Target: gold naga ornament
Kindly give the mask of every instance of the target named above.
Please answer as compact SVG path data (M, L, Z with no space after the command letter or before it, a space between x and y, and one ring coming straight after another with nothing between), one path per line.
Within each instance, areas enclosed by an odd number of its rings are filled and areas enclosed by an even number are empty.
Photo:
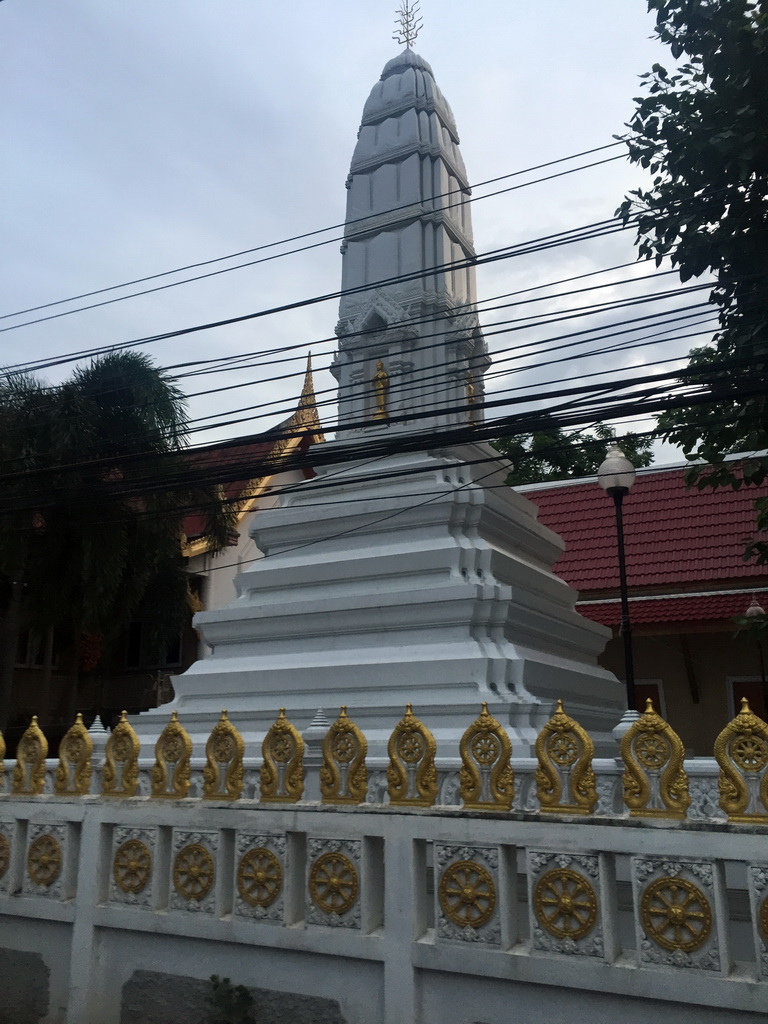
M562 701L558 699L555 712L538 735L535 746L538 763L535 776L537 793L541 811L570 814L594 814L598 801L595 776L592 767L594 748L592 740L580 724L565 713Z
M466 809L511 809L514 796L514 777L511 765L512 745L508 735L499 722L489 713L487 702L482 702L481 714L467 729L461 737L460 750L462 765L459 773L461 798Z
M720 806L728 815L729 821L765 823L768 816L768 724L752 712L747 699L742 697L740 713L719 733L714 746L714 755L720 768L719 780Z
M123 710L119 721L108 738L105 749L105 762L102 774L102 794L111 797L131 797L137 794L139 777L139 759L140 743L137 735L127 719L127 712Z
M187 796L191 783L191 756L193 747L191 738L178 720L178 714L175 709L171 714L171 719L162 732L156 743L155 750L156 760L151 772L151 794L153 798L174 799L181 799Z
M0 789L1 791L4 783L4 775L5 769L4 764L4 760L6 752L6 744L1 730L0 733Z
M57 795L85 795L89 793L91 784L93 743L89 733L84 724L82 714L78 712L75 722L62 739L59 748L59 761L56 769L54 787Z
M262 744L263 763L260 770L260 802L298 802L303 794L304 786L304 768L303 764L304 742L300 734L293 724L287 719L284 708L280 708L278 717L267 733Z
M688 787L688 778L683 766L684 748L680 738L667 722L653 710L653 701L648 697L645 712L630 728L621 740L621 754L625 767L623 778L625 802L630 809L630 816L676 819L684 819L691 802Z
M236 800L241 797L244 785L244 768L243 759L245 746L243 737L228 718L227 710L222 710L219 722L214 727L206 743L206 764L203 769L203 798L210 800Z
M396 726L388 741L388 753L390 761L387 771L388 791L391 804L397 806L430 806L434 804L438 794L438 784L435 763L436 743L432 734L413 713L412 704L408 703L404 716Z
M45 786L46 764L46 758L48 751L48 741L39 727L37 716L33 716L29 726L22 736L17 749L17 759L13 770L12 783L12 793L18 795L41 795Z
M323 803L338 804L357 804L365 802L368 789L366 763L367 741L361 730L348 716L346 706L342 706L339 717L330 727L323 743L323 763L320 770L320 788Z

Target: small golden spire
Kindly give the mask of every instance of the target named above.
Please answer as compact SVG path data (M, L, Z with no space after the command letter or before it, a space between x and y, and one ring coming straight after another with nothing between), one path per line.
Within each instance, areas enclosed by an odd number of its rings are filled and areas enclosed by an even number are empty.
M416 39L422 26L423 20L420 16L420 5L418 0L403 0L397 12L396 24L399 26L392 38L400 45L404 44L408 49L412 49L412 44Z

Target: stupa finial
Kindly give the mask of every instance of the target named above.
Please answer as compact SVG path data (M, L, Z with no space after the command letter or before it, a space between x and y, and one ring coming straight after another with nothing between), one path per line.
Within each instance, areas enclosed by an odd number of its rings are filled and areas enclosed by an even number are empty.
M412 44L416 39L422 26L423 20L420 16L420 5L418 0L402 0L397 13L396 24L399 26L392 38L401 45L405 44L408 49L412 49Z

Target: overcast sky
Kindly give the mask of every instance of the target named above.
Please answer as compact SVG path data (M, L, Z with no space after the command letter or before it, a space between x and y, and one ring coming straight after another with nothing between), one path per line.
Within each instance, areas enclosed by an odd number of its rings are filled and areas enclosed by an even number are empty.
M5 314L338 224L344 217L345 181L364 102L387 60L402 49L393 40L395 0L289 0L281 5L254 0L7 0L0 4L0 80L2 87L0 186L3 266L0 276L0 313ZM652 21L640 0L422 0L423 29L415 47L430 63L455 114L470 182L477 182L608 143L631 116L639 75L669 55L651 39ZM7 365L243 314L338 288L341 258L337 241L301 254L0 334L0 362ZM475 242L478 253L610 217L640 174L623 160L473 204ZM330 303L147 347L162 365L304 343L327 366L338 303ZM512 261L477 271L481 298L633 260L632 233L613 238ZM225 415L234 408L273 402L272 415L227 428L227 434L265 429L301 386L292 378L278 386L254 382L264 371L188 378L183 384L190 393L230 383L252 382L232 392L191 399L192 416ZM619 357L616 370L659 355L655 349ZM1 321L3 328L69 308L64 306ZM332 387L332 377L320 368L316 375L317 389ZM53 381L67 368L45 371Z

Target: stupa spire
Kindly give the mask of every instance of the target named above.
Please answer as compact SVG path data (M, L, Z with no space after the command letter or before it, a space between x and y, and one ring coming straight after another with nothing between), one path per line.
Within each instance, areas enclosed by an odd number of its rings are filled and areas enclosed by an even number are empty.
M405 44L408 49L412 49L412 44L416 39L424 21L420 16L420 3L416 0L412 3L408 0L403 0L397 12L396 23L398 27L392 38L401 45Z
M339 383L339 416L342 435L395 430L425 430L482 422L483 375L489 362L476 311L475 260L469 203L470 190L453 113L436 83L431 66L410 48L419 27L417 3L401 4L401 39L408 48L387 63L366 104L347 182L348 193L337 352L332 369Z

